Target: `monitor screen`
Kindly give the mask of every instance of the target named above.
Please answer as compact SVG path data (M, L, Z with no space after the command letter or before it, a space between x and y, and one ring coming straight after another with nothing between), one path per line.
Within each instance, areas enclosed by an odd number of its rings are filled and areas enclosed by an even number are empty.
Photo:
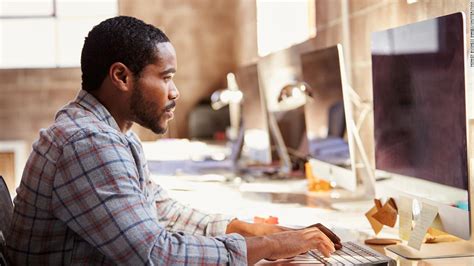
M343 99L343 92L338 46L332 46L326 48L308 52L301 54L302 78L309 85L312 97L308 99L305 105L307 136L309 147L309 152L312 157L320 160L339 165L348 165L350 162L350 157L348 145L344 138L346 130L345 117Z
M383 31L372 34L373 101L374 109L375 160L377 169L407 176L414 177L457 188L467 190L468 184L465 89L464 50L464 35L462 14L458 13Z
M466 239L471 237L470 222L468 158L467 117L466 96L465 71L466 58L464 17L461 12L375 33L372 36L372 62L375 156L376 170L391 176L391 180L385 181L385 189L393 197L406 196L413 200L412 209L414 216L424 203L437 207L440 222L432 225L450 234ZM403 256L409 256L409 250L402 247L391 250Z
M318 160L310 160L314 175L329 181L352 192L357 188L357 179L355 171L355 164L350 161L355 160L352 133L347 133L349 145L344 139L346 113L350 108L343 107L351 101L343 101L343 87L347 88L347 80L343 64L342 46L338 45L318 50L319 43L314 38L288 48L271 54L259 60L258 66L261 88L266 99L267 107L270 114L275 116L280 128L281 134L286 147L290 154L306 157L313 154L308 150L315 147L308 141L307 128L311 127L310 139L326 139L330 141L317 143L322 157L310 156ZM313 100L306 101L303 97L291 97L284 102L279 100L284 89L301 83L303 81L317 88L313 96ZM333 109L337 120L341 123L330 123L328 117L331 109ZM328 136L329 131L338 137L329 140Z
M290 110L274 112L273 114L275 117L284 142L290 154L294 154L302 156L307 156L307 146L305 141L306 129L305 118L305 114L304 107L300 106Z
M301 54L302 78L312 88L312 100L307 102L305 107L308 115L307 123L308 131L308 138L325 138L329 135L336 135L343 138L344 131L334 129L330 132L329 127L329 120L330 108L343 101L342 90L342 86L339 63L338 50L336 46L326 48ZM342 111L342 123L344 120L344 115Z

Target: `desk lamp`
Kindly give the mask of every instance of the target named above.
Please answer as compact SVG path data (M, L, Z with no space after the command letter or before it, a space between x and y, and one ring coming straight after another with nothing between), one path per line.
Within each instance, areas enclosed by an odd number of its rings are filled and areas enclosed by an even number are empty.
M292 101L300 102L304 104L307 98L308 97L312 98L313 97L312 88L305 82L293 82L286 85L282 88L278 97L278 101L279 103L283 102Z
M243 97L242 93L239 89L236 81L234 73L227 73L227 82L228 88L218 90L214 92L211 96L211 106L215 111L229 104L229 109L230 121L231 127L229 133L229 140L235 140L239 131L240 119L240 103Z
M296 106L300 106L306 102L306 96L310 97L312 95L310 86L304 82L292 82L282 87L280 91L278 98L278 103L281 104ZM282 162L282 166L280 172L285 173L289 173L292 169L292 165L291 160L289 156L287 148L285 144L274 115L269 112L268 120L271 134L274 138L278 154Z

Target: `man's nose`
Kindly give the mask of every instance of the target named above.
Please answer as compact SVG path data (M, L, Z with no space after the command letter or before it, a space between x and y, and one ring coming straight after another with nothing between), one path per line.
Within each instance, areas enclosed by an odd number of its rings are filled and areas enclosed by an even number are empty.
M172 82L171 87L169 93L169 99L172 100L176 100L178 99L180 95L178 90L174 82Z

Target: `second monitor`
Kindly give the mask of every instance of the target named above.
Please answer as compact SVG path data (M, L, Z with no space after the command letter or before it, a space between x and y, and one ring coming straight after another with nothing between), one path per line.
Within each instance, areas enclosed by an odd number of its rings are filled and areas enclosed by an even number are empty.
M335 197L347 199L363 198L373 196L374 192L374 183L373 172L370 166L358 132L352 111L356 93L352 91L347 79L344 60L342 45L338 45L302 54L301 56L303 79L310 85L312 95L306 103L305 108L308 144L311 157L310 162L315 176L334 183L338 186L355 193L346 193L338 196L335 192ZM364 173L361 168L365 169Z
M374 124L376 169L390 174L393 178L385 183L386 191L380 193L398 198L398 202L409 202L406 210L409 214L409 230L411 230L411 215L418 224L422 220L424 209L436 209L439 223L434 224L441 230L464 239L470 239L472 235L471 227L472 217L470 202L471 173L469 166L470 148L468 123L472 118L472 100L469 93L470 88L466 88L466 75L465 20L462 12L373 33L372 38L372 57L374 112ZM423 245L420 251L405 245L399 245L388 249L402 256L414 259L474 255L474 245L469 242L459 241L433 245Z
M346 132L346 125L343 100L343 88L339 58L338 45L305 53L301 55L301 61L302 75L303 79L309 86L310 95L307 99L305 106L306 122L309 151L311 157L337 165L350 165L350 157L347 142L343 139Z

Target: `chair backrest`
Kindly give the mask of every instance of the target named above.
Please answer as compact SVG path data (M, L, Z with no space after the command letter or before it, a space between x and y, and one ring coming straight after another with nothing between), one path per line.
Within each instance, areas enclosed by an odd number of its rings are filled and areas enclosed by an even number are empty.
M4 252L4 248L6 244L6 239L5 241L6 233L8 232L13 212L13 205L8 188L3 177L0 175L0 265L5 265L7 264Z
M344 106L342 101L338 101L332 105L331 106L329 110L328 125L328 137L337 137L341 138L345 136L344 135L346 127L345 121Z
M4 237L8 231L13 212L13 205L8 188L3 177L1 175L0 178L0 232L3 232ZM0 234L0 244L2 240Z

